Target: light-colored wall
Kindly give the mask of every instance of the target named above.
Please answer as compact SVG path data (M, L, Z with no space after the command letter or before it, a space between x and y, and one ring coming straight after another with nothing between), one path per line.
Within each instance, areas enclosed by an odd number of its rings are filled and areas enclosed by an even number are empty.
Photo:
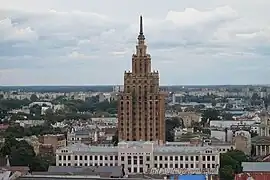
M214 147L188 147L192 150L188 151L187 152L186 147L179 147L159 146L153 143L147 142L143 144L135 143L133 144L119 143L118 147L90 147L85 145L79 144L74 144L65 148L58 149L56 152L56 166L110 166L123 165L126 171L130 173L140 173L147 172L151 168L175 168L199 170L204 168L208 168L218 173L219 159L219 153L218 148Z

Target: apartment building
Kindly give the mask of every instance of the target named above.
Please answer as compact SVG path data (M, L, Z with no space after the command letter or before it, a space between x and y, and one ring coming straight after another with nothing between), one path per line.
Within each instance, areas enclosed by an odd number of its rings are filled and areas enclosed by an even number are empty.
M177 169L183 171L193 172L194 174L198 174L206 172L209 174L218 174L219 160L219 153L218 149L210 146L202 147L195 146L185 147L182 146L160 145L156 142L142 141L122 141L115 147L88 146L84 144L73 144L63 148L58 149L56 152L56 166L123 166L126 172L130 174L144 173L148 173L154 169Z

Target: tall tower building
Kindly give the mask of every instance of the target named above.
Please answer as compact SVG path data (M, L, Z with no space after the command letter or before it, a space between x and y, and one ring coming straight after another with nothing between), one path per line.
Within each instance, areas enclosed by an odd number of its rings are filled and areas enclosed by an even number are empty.
M161 143L165 142L165 94L159 91L159 75L158 71L151 72L151 58L150 54L147 54L147 47L145 43L145 37L143 31L143 20L141 15L140 17L140 29L138 37L138 43L136 46L136 53L132 55L132 71L125 72L124 77L124 89L119 98L118 113L118 133L119 140L130 141L137 141L141 140L146 141L157 141Z

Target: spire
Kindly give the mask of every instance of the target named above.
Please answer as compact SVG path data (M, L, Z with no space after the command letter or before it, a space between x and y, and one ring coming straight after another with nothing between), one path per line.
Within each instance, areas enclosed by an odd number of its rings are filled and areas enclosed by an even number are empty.
M145 38L143 32L143 18L144 17L140 16L140 29L139 33L138 40L145 40Z
M141 15L140 18L140 35L143 35L143 20Z

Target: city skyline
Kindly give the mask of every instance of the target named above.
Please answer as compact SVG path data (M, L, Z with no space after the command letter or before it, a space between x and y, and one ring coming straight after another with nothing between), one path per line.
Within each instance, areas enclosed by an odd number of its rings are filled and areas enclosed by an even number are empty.
M131 68L131 56L135 51L136 36L138 31L138 16L143 14L145 21L144 26L149 52L152 56L152 70L160 70L160 85L175 85L180 84L189 85L244 84L270 84L267 76L270 69L269 54L268 50L270 46L270 19L267 7L270 7L270 2L265 0L254 1L250 0L239 0L235 2L231 0L210 0L202 2L193 0L183 2L175 1L155 3L151 0L146 2L139 0L131 0L127 2L122 0L116 0L112 2L94 0L90 2L83 0L76 1L66 0L64 4L62 0L56 1L51 0L40 2L29 0L18 1L12 0L0 0L4 8L0 8L0 85L90 85L123 84L122 72Z

